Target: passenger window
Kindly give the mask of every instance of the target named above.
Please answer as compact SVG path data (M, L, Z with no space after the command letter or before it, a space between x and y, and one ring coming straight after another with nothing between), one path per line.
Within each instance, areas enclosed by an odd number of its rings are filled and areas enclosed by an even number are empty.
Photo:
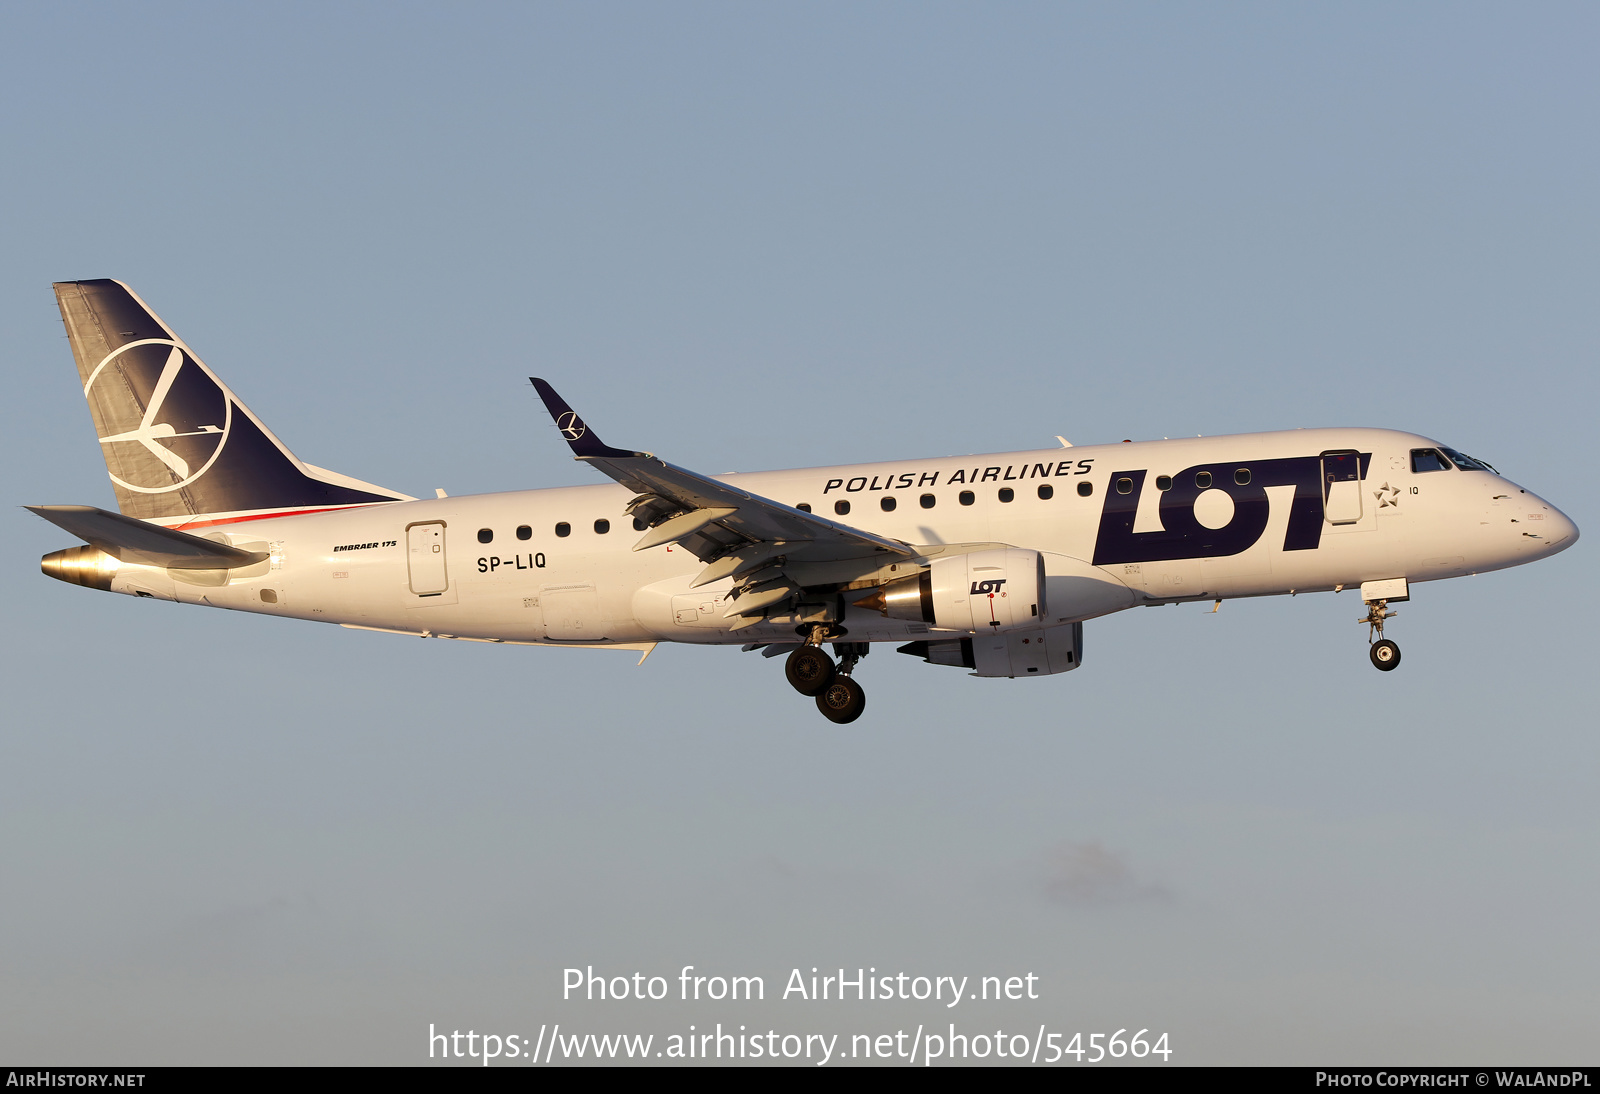
M923 509L930 509L936 506L936 496L932 494L923 494L920 498L920 504Z
M1014 500L1014 491L1010 488L1001 488L998 492L998 498L1001 503L1009 503Z
M1251 478L1251 471L1247 468L1240 468L1235 471L1234 476L1234 480L1237 485L1249 485Z
M556 536L560 538L564 538L570 535L571 531L571 527L569 523L565 522L560 522L555 525L554 531Z
M610 522L606 519L597 519L594 523L594 530L596 534L607 534L610 530Z
M1449 470L1451 465L1440 452L1434 449L1411 450L1411 468L1414 473L1418 473Z
M969 506L975 503L975 494L971 491L961 491L958 497L959 503L964 506Z
M808 503L803 502L797 504L796 507L800 511L808 513L812 513L812 506Z
M1038 497L1042 500L1050 500L1053 496L1053 486L1049 484L1042 484L1037 489Z
M1121 477L1116 480L1116 489L1119 494L1127 494L1131 493L1133 485L1131 478L1125 477Z
M851 506L849 500L840 500L835 502L834 506L834 510L837 515L846 515L850 512Z
M1212 476L1210 472L1202 471L1196 474L1195 479L1195 483L1198 488L1203 490L1211 487L1212 483Z
M1092 496L1093 492L1093 483L1084 480L1077 485L1077 493L1082 497L1086 498Z
M478 530L477 538L480 543L487 544L492 542L493 538L493 530L486 528Z
M531 526L523 525L516 528L516 539L524 541L530 540L532 535L532 531Z
M897 499L892 496L886 496L880 499L880 506L883 511L887 512L891 512L895 510L897 506Z
M1170 490L1172 486L1172 480L1171 476L1163 475L1156 478L1156 486L1158 490L1164 492Z
M643 531L649 527L643 518L635 516L632 521L633 527L635 531Z

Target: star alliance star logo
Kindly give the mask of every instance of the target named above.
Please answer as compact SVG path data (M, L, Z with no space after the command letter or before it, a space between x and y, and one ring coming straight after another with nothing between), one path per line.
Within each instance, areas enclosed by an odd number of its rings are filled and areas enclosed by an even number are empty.
M1373 494L1379 503L1379 508L1392 507L1398 507L1398 498L1401 492L1398 487L1393 487L1386 482Z

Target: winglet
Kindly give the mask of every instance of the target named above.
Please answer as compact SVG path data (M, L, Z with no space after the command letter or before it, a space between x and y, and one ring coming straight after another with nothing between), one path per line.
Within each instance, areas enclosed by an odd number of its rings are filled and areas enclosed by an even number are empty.
M604 444L592 430L545 380L530 377L530 381L540 397L577 458L629 458L643 456L647 454L613 448Z

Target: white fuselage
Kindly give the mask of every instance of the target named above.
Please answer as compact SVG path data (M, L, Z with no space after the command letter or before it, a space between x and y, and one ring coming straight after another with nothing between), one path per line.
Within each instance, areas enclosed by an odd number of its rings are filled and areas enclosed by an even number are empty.
M1379 429L1319 429L1068 448L721 476L741 489L912 545L997 543L1041 551L1051 588L1048 624L1075 621L1140 604L1316 591L1387 579L1432 580L1509 567L1550 555L1575 542L1577 529L1559 510L1492 471L1412 471L1410 452L1438 443L1413 434ZM223 578L133 565L119 568L113 590L212 606L432 636L557 645L641 646L657 642L744 643L794 639L794 628L778 621L732 631L721 607L728 580L690 590L704 564L678 545L632 551L641 534L624 513L631 492L608 484L411 501L290 515L233 514L159 523L271 553L271 561ZM850 606L842 621L855 641L897 641L930 637L930 627ZM1323 453L1356 453L1360 477L1328 486ZM1211 476L1208 488L1195 485L1197 467Z

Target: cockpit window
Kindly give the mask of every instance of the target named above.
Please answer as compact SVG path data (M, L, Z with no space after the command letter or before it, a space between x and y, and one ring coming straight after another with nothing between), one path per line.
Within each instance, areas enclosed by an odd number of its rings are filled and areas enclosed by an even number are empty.
M1411 469L1413 473L1418 473L1449 470L1451 466L1444 456L1436 449L1429 448L1411 450Z
M1453 449L1441 446L1439 450L1453 462L1456 467L1464 471L1477 470L1494 471L1491 465L1473 458Z

